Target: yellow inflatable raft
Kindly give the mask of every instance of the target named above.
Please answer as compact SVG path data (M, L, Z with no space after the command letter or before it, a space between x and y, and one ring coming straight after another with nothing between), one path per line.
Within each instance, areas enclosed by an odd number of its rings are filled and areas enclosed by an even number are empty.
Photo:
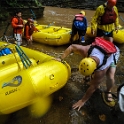
M45 44L56 46L64 45L69 43L70 41L71 33L71 29L63 27L56 26L52 26L42 25L35 24L37 29L41 31L38 32L34 32L33 35L33 40L37 42L39 42Z
M0 107L0 114L9 114L16 111L21 109L34 103L35 99L39 98L37 97L44 98L50 95L64 86L69 78L71 73L70 66L65 62L63 63L52 59L54 58L38 51L37 51L23 47L19 47L12 44L6 46L4 42L0 42L0 46L5 46L10 49L12 53L8 54L9 55L0 56ZM39 107L42 109L42 106Z
M121 25L120 28L118 31L118 32L117 34L114 30L113 34L114 42L121 44L124 43L124 37L123 39L124 33L124 29ZM94 37L91 33L91 27L88 27L87 30L86 35L90 37Z

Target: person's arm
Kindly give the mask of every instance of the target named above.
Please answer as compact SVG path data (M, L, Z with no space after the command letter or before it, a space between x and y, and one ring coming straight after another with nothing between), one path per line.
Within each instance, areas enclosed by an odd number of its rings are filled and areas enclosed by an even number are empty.
M35 32L39 32L39 31L34 25L34 30Z
M90 82L90 86L87 90L85 94L82 98L83 99L81 99L76 103L72 106L74 110L75 109L77 108L79 112L80 109L89 99L98 87L101 82L102 82L103 78L105 75L106 70L101 70L103 71L97 71L94 73L94 77Z
M73 45L70 45L64 52L62 56L61 57L62 60L66 58L66 57L72 53L74 48Z
M91 24L91 32L94 36L95 33L95 29L96 31L99 15L100 17L103 11L103 9L102 5L98 7L95 12L94 16L92 17Z
M23 28L23 27L22 23L21 25L18 25L18 19L17 18L13 18L11 23L13 28L19 28L17 27Z
M61 57L62 60L66 58L66 57L72 53L74 53L82 55L84 57L88 56L87 55L87 52L90 46L90 45L85 46L74 44L71 45L66 49Z
M69 46L64 52L60 58L55 58L55 60L60 61L62 61L68 56L72 53L80 54L83 58L87 56L88 48L89 50L90 45L84 46L76 44L73 44Z
M18 26L17 27L18 20L15 18L13 18L11 23L13 28L17 28Z
M114 6L114 9L116 13L117 17L114 24L115 24L115 28L116 32L118 31L119 27L119 18L118 11L117 7Z
M86 27L85 32L86 34L87 28L87 20L85 16L84 18L84 23Z

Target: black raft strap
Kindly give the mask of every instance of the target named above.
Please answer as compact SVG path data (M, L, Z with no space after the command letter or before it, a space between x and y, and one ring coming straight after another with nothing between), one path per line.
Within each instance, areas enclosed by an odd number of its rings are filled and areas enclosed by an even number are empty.
M94 45L95 46L91 46L88 51L88 58L94 48L96 48L100 50L104 55L103 63L99 66L98 66L96 70L97 70L101 67L106 64L108 56L106 52L98 46ZM115 58L115 57L114 56L114 58Z
M96 70L97 70L101 67L106 64L108 56L106 55L104 55L103 63L99 66L98 66Z

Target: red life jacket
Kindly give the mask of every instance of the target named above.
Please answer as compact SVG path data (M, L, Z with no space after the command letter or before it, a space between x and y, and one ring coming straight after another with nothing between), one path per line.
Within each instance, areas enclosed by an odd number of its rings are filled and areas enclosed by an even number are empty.
M106 40L100 37L96 37L94 42L92 43L90 48L88 52L88 56L89 56L94 48L96 48L100 50L104 55L103 63L96 69L99 69L102 65L106 64L107 58L112 54L116 52L117 52L117 50L115 46L112 42ZM116 63L115 58L114 56L114 61L116 65Z
M83 19L84 15L80 14L76 14L75 17L75 21L83 21Z
M105 7L105 11L103 15L101 17L100 21L100 25L103 25L115 23L115 21L117 17L116 13L115 12L113 7L112 10L109 10L109 9ZM103 4L103 6L104 6L104 5Z
M22 18L17 18L19 17L15 16L11 19L11 23L14 18L15 18L19 21L15 24L19 25L23 25L23 21ZM21 28L23 27L19 27L17 28Z
M25 25L24 32L24 36L26 36L26 26L29 26L29 32L28 32L30 36L33 34L34 29L34 25L33 24L29 25L27 22Z

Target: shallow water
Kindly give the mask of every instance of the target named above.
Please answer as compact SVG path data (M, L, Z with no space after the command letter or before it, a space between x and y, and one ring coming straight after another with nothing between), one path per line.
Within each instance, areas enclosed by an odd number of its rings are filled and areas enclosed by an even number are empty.
M77 55L71 54L70 56L66 58L66 60L70 65L72 68L72 74L66 85L61 89L55 93L53 95L53 102L51 108L43 117L37 118L33 118L29 113L27 108L25 108L9 115L6 115L0 116L0 124L53 124L124 124L124 114L119 111L119 112L114 113L113 109L105 105L101 97L101 94L98 89L93 95L91 98L79 112L71 108L72 104L79 100L85 92L88 87L88 84L83 83L83 76L79 73L77 68L78 68L79 63L82 58L81 57ZM37 19L38 23L43 24L49 24L55 21L54 25L67 27L71 28L72 21L75 14L79 13L80 11L79 9L75 9L51 7L45 7L44 16L43 18L39 19ZM69 45L60 46L58 47L46 45L34 42L32 47L31 48L45 53L54 57L60 57L63 52L68 46ZM116 74L116 84L114 88L113 87L113 91L115 94L117 86L121 83L124 83L124 71L123 66L124 68L123 62L124 50L123 52L124 45L118 45L121 50L121 55L120 59L118 63L118 66ZM88 24L90 25L90 21L95 11L86 10L86 16L88 20ZM9 35L13 34L12 33L11 25L5 34ZM101 89L104 90L105 88L105 83L104 81L101 85ZM1 28L1 33L2 35L5 30L4 30L6 26ZM121 25L124 25L124 21L120 20ZM124 17L124 13L120 13L121 16Z

